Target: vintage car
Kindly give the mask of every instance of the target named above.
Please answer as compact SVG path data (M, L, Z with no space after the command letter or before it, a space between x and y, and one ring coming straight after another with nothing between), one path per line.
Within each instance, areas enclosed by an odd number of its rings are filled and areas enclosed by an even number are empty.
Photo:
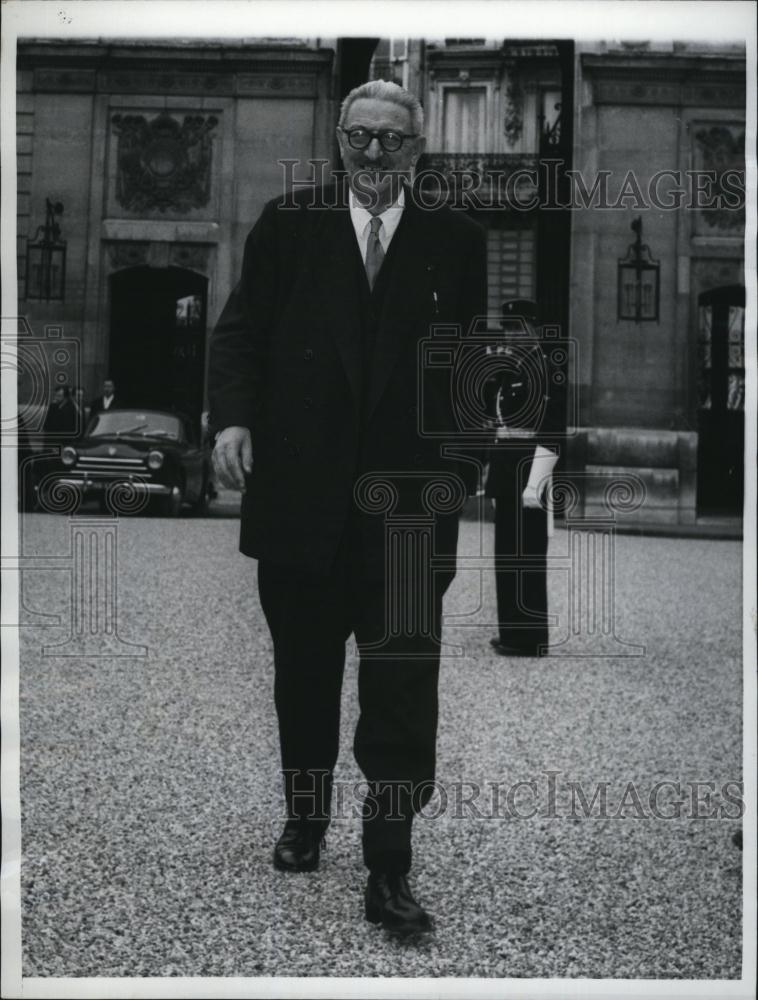
M82 437L62 447L55 467L45 478L44 489L48 491L67 487L78 491L83 499L97 497L102 509L117 513L137 512L150 504L162 513L177 517L187 504L198 513L206 512L210 491L210 460L208 448L200 445L188 419L174 413L141 409L117 409L99 413L90 420ZM40 496L42 509L48 506Z

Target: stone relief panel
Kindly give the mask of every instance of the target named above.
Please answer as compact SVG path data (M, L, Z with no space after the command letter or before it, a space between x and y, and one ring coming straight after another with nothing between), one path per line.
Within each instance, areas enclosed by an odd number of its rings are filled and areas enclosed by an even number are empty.
M124 268L149 264L151 244L145 241L120 241L106 243L107 260L111 270L118 270Z
M121 240L109 240L104 242L107 270L113 271L136 266L146 266L154 268L177 267L209 275L214 247L210 244L179 242Z
M212 247L208 245L184 243L173 243L169 249L169 265L199 272L208 275Z
M118 113L110 115L112 153L111 188L109 200L109 214L116 217L172 217L208 218L213 215L214 147L219 135L219 118L214 115L164 111L158 114Z
M708 171L716 177L708 194L707 207L697 209L695 219L695 231L697 235L721 236L743 238L745 222L744 190L745 186L745 127L743 123L692 123L694 169L698 171Z

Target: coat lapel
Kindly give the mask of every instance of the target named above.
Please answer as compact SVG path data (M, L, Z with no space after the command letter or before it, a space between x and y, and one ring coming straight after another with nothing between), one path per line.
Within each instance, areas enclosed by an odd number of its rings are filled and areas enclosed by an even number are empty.
M313 280L319 288L327 325L341 359L350 387L357 415L360 411L361 381L361 340L362 332L359 285L356 279L361 273L360 251L347 207L339 206L322 212L316 227L314 253L310 263Z
M420 211L407 196L406 207L387 254L393 258L389 281L386 291L370 371L365 412L367 419L380 400L402 351L407 348L408 339L416 336L420 317L429 314L431 299L430 277L434 271L432 248Z
M406 194L406 207L389 249L387 263L392 265L384 299L367 386L362 387L362 321L360 280L363 276L363 264L345 197L336 207L320 212L315 227L314 251L309 260L311 279L319 289L325 317L350 385L357 415L370 416L385 390L393 370L409 339L417 335L419 319L430 310L434 253L433 242L424 223L423 213ZM366 397L361 407L361 399L364 392Z

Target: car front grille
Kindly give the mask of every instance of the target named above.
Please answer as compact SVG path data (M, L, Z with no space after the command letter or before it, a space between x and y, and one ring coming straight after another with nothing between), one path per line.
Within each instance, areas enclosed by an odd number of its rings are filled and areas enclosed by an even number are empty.
M153 475L141 459L81 456L70 472L86 474L90 478L102 476L110 478L114 477L127 478L132 474L142 479L149 479Z

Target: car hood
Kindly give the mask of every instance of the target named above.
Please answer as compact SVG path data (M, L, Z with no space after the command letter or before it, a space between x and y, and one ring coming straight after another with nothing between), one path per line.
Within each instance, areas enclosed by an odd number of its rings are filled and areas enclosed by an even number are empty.
M166 453L180 451L185 447L177 442L161 438L117 436L99 436L83 439L74 445L78 453L94 457L106 457L144 458L148 452L156 449Z

